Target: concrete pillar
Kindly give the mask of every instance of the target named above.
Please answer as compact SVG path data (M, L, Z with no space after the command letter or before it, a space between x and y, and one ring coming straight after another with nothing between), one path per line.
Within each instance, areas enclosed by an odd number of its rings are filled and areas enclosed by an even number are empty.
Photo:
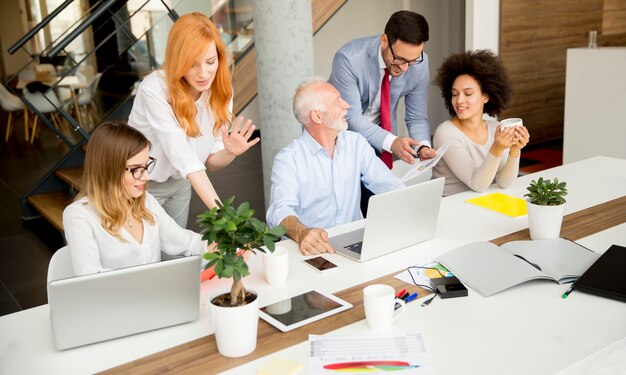
M259 117L256 121L261 131L263 176L266 208L268 207L271 185L271 171L274 158L278 151L300 135L303 129L294 117L292 110L292 101L297 85L305 79L314 75L314 67L311 0L255 0L254 5L254 21L257 73Z

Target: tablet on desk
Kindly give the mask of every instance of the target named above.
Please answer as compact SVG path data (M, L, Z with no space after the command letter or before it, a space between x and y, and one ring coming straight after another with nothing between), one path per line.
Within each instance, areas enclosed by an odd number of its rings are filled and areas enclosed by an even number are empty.
M295 296L269 305L260 309L260 317L281 331L286 332L353 307L351 304L333 295L319 291L312 290Z

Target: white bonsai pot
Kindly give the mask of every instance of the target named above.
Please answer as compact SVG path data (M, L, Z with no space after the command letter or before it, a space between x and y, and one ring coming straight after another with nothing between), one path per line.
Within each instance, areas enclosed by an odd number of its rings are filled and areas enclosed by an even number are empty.
M529 226L530 236L532 240L559 238L564 212L565 204L550 206L536 205L527 200L527 206Z
M228 357L241 357L251 353L256 349L259 312L258 301L259 299L257 293L251 292L257 296L254 301L246 305L234 307L225 307L217 306L212 303L213 298L224 293L219 293L213 296L209 300L209 305L213 323L218 350L221 355Z

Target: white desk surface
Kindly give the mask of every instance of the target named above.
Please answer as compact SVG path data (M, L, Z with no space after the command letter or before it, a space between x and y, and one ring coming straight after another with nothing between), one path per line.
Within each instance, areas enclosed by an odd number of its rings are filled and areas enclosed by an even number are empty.
M565 301L559 296L567 287L553 283L537 281L523 284L488 298L483 298L470 290L470 297L447 300L436 300L428 308L420 308L418 303L408 304L406 313L394 325L393 329L423 333L437 374L470 373L482 374L497 373L554 373L626 337L626 304L615 301L574 292ZM230 280L213 280L202 285L202 305L199 319L194 322L60 352L53 348L49 308L45 305L0 317L0 374L65 374L98 372L214 333L205 302L210 296L230 287ZM467 199L482 195L474 192L465 192L443 199L435 238L414 246L362 264L337 255L327 255L340 266L337 272L322 275L304 265L295 243L287 240L281 244L290 248L290 280L285 287L271 287L265 282L260 256L252 256L249 263L251 275L245 279L246 287L259 292L261 306L273 303L296 293L316 288L334 293L369 280L392 273L410 265L428 262L438 255L468 242L493 239L528 227L526 217L511 218L465 203ZM567 182L569 192L566 215L626 195L626 160L599 156L518 178L513 188L500 190L493 187L489 190L522 197L530 180L540 177L556 177ZM601 252L614 243L626 245L626 223L579 241L593 250ZM306 342L249 363L230 372L238 374L253 374L267 359L275 356L294 359L306 366ZM365 322L359 322L335 331L349 333L369 329ZM331 234L362 225L361 221L330 230Z

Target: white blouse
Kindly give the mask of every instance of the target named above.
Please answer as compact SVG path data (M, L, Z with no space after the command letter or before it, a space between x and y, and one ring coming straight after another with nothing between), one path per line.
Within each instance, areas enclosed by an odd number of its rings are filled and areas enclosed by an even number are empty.
M146 193L146 207L155 217L155 225L151 225L143 219L144 234L141 244L128 232L123 227L120 231L120 235L126 242L121 241L107 232L102 226L100 216L86 197L74 202L63 211L63 223L65 231L65 236L70 250L74 274L79 275L90 274L115 269L157 262L161 261L161 250L170 255L192 255L204 253L207 243L201 239L201 235L192 231L180 227L164 210L152 195Z
M190 173L204 170L208 156L224 149L220 133L213 135L214 117L212 112L208 105L208 93L204 91L196 103L197 113L195 118L200 127L200 136L194 138L188 137L180 125L168 101L169 93L163 70L157 70L145 77L140 85L129 117L128 124L143 133L152 145L150 155L158 160L154 170L150 175L151 179L157 182L163 182L171 178L179 179L184 178ZM228 109L232 112L232 98Z

